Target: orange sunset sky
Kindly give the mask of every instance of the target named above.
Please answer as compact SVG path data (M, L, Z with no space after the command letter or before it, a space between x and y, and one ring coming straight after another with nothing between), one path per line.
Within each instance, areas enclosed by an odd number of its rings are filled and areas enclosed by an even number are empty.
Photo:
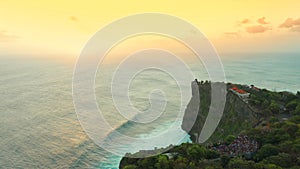
M115 0L109 1L98 1L94 0L86 1L81 0L71 1L66 1L45 0L41 1L29 0L0 0L0 49L1 55L55 55L73 57L78 56L85 44L93 34L104 26L117 19L134 14L148 12L155 12L173 15L186 20L196 26L209 38L216 48L219 53L242 52L300 52L300 14L299 10L300 4L300 0L267 0L263 1L255 0L234 0L190 1L179 1L169 0L159 1L155 0L149 1L134 0L120 1Z

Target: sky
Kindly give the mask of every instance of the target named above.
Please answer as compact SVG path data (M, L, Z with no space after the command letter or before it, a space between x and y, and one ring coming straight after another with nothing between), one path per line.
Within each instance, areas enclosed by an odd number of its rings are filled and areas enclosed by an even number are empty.
M300 0L267 0L263 1L255 0L231 0L191 1L187 0L183 1L166 0L162 1L154 0L150 1L132 0L117 1L117 0L106 1L88 0L65 1L51 0L36 1L34 0L0 0L0 55L26 55L68 57L77 57L84 46L91 37L99 30L106 25L120 18L134 14L149 12L162 13L172 15L185 20L191 23L204 33L213 44L219 53L251 53L260 52L267 53L280 52L285 53L289 52L296 53L300 53L300 14L299 12ZM137 46L141 41L136 41Z

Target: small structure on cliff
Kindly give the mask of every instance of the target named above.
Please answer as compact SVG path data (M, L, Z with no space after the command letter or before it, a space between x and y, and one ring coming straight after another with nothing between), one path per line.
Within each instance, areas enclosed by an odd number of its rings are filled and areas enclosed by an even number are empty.
M258 91L262 90L261 89L253 85L249 85L251 86L249 88L253 90L258 92Z
M229 89L231 91L237 95L241 98L243 99L247 99L250 95L251 94L241 89L236 88L238 87L233 87Z

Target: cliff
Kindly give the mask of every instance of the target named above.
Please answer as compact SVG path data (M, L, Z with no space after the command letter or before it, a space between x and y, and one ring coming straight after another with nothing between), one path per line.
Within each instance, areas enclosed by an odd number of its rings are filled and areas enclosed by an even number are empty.
M258 114L254 109L249 106L247 99L243 99L233 92L229 90L232 84L225 84L227 89L226 100L223 115L218 126L215 131L212 135L206 142L211 142L220 141L224 138L229 134L237 134L246 129L250 128L254 125L259 121ZM209 82L195 82L195 80L192 84L192 97L189 103L186 108L184 116L182 125L182 129L186 131L190 135L191 139L194 143L199 142L198 138L206 120L210 108L211 102L211 86L214 85ZM191 118L195 118L196 116L196 121Z

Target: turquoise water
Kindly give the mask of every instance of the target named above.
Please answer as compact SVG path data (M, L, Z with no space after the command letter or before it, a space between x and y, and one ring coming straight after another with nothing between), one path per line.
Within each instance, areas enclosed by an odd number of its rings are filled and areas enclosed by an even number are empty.
M1 99L0 106L0 168L108 168L117 168L120 158L102 149L86 136L77 119L72 100L72 80L73 66L62 62L44 59L31 59L23 57L2 57L0 59L0 95ZM278 91L285 90L293 92L300 90L300 54L259 54L245 55L222 55L227 81L246 84L254 84L259 87ZM116 131L134 137L144 137L157 135L172 125L174 112L178 109L178 95L172 86L177 84L167 76L156 72L146 72L141 74L141 78L132 82L132 89L130 95L135 106L142 110L147 109L149 87L153 88L154 83L166 91L169 104L166 108L166 114L160 119L149 125L141 125L130 122L120 116L112 115L117 112L111 108L112 102L109 98L109 92L101 82L101 77L106 78L99 73L96 80L96 94L98 103L103 110L106 117ZM192 67L198 79L206 79L207 75L202 67ZM130 149L134 151L141 148L133 143L126 145L116 145L115 149ZM174 137L180 137L185 135L178 126L174 133ZM114 130L106 138L114 140ZM190 82L186 82L186 86L190 86ZM189 139L185 138L183 142Z

